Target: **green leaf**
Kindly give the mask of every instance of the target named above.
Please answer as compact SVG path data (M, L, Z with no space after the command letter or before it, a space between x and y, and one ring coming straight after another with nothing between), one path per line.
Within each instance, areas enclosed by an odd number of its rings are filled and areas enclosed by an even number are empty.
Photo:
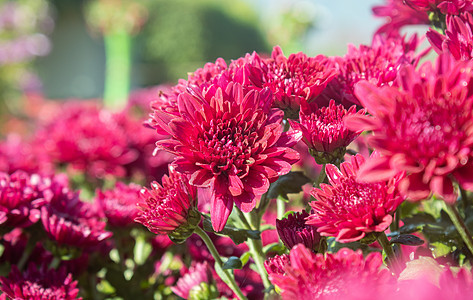
M249 238L257 240L257 239L261 239L261 232L256 230L249 230L237 228L229 226L225 226L223 230L219 232L214 232L210 219L204 216L203 225L203 229L208 232L212 232L220 235L227 236L231 238L235 244L240 244L244 242Z
M247 252L243 253L240 257L240 261L241 261L243 266L247 264L249 260L250 256L251 258L251 254L250 252Z
M418 246L424 244L424 241L418 237L413 235L407 234L403 234L392 238L390 241L391 245L392 244L396 243L410 246Z
M277 243L272 243L270 244L269 244L264 247L263 248L263 252L264 254L273 253L275 252L276 253L279 255L283 254L286 250L286 248L283 244Z
M146 242L146 239L144 235L140 235L136 237L136 241L134 249L134 259L137 265L141 265L145 263L147 260L153 249L152 248L151 244Z
M223 265L223 269L241 269L243 266L243 264L239 257L233 256L232 256L228 258L228 259Z
M302 186L310 182L311 182L309 178L304 175L303 172L295 171L279 177L279 179L270 186L267 197L270 199L275 199L280 196L287 200L288 198L288 194L293 193L298 193L302 191Z
M431 243L430 246L433 250L433 253L435 257L439 257L448 255L449 253L453 251L452 247L448 245L444 244L440 242L433 242L435 243Z

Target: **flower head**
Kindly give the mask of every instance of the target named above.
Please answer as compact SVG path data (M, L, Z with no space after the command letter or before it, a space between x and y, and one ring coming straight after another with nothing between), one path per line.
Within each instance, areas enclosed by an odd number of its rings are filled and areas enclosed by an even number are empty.
M386 181L367 183L360 182L359 169L364 163L364 158L360 155L355 155L349 161L342 163L339 169L329 163L325 166L330 185L322 184L320 189L314 188L311 193L317 200L310 203L312 211L306 223L317 227L318 232L323 236L335 236L338 242L351 242L360 240L372 232L383 232L391 224L395 210L403 200L396 188L399 181L399 176Z
M358 81L366 80L378 86L389 86L394 84L399 70L403 64L416 64L418 60L424 53L417 55L415 53L418 42L416 35L414 35L408 40L398 37L389 38L382 35L374 35L371 46L361 45L357 48L353 45L349 45L347 53L344 57L336 57L332 58L335 62L339 71L337 77L330 82L317 100L320 103L329 103L329 99L334 99L337 103L341 103L348 107L354 104L360 105L360 101L354 93L354 86Z
M141 189L141 198L144 202L138 203L140 211L135 221L140 223L147 227L150 231L156 234L167 234L175 240L184 240L191 235L201 219L200 214L196 211L197 189L189 184L187 178L170 167L169 176L163 176L161 185L156 182L151 183L151 189Z
M96 200L102 212L107 219L107 223L116 227L125 227L134 224L134 219L138 216L139 211L136 205L140 197L141 186L131 183L127 185L118 181L114 189L105 191L97 190Z
M336 75L336 71L329 60L325 56L321 55L314 57L308 57L303 53L291 54L287 59L284 55L280 47L276 45L269 59L262 59L255 52L250 62L245 65L245 70L251 85L259 89L268 88L273 92L275 97L273 106L284 110L288 117L297 116L301 102L311 102L319 95L326 86Z
M27 227L37 222L40 218L40 209L51 199L52 193L51 189L53 185L60 185L59 182L53 181L49 178L44 178L36 174L30 175L22 171L18 171L10 175L0 172L0 225L12 227Z
M473 15L469 13L465 13L458 16L452 15L446 15L446 25L445 36L436 31L431 29L426 34L427 38L437 53L449 52L457 60L471 60L473 57Z
M79 291L77 287L77 281L73 281L72 274L67 274L64 268L57 270L52 269L47 270L46 265L41 266L38 270L34 264L30 264L25 272L22 274L14 264L8 278L0 277L0 290L12 299L50 300L59 299L70 300L83 298L77 298Z
M202 263L197 263L193 266L191 266L187 273L178 280L175 286L171 287L171 290L177 295L185 299L211 299L220 295L213 284L212 286L212 275L211 270L207 262Z
M246 91L240 84L228 81L223 75L207 86L189 88L187 92L180 94L178 100L180 117L160 112L158 122L171 135L171 139L158 141L157 146L178 156L173 164L178 171L189 176L191 185L210 189L212 225L216 231L222 230L233 208L234 202L243 212L249 212L255 207L257 199L269 189L269 184L282 175L289 172L292 164L299 159L298 153L290 148L301 138L299 132L283 132L281 125L283 115L281 110L269 108L273 96L267 88L259 92L254 90Z
M371 253L365 259L360 251L356 252L346 248L339 250L336 254L328 253L325 258L323 254L315 254L302 245L296 245L291 251L289 255L289 263L284 265L284 273L272 273L268 276L270 280L281 292L282 299L379 299L379 295L390 290L390 286L393 282L393 278L388 270L380 268L383 264L380 253Z
M450 56L442 55L437 61L436 68L428 61L416 72L413 66L406 66L400 73L400 88L388 87L379 88L367 82L360 82L356 88L356 93L372 116L353 116L346 119L347 126L355 130L372 130L374 134L368 139L368 143L383 155L371 160L364 165L360 171L365 181L385 180L400 172L407 172L407 176L399 184L399 190L411 200L419 200L427 198L434 192L451 204L457 199L453 186L454 179L465 189L473 190L473 78L472 74L473 62L455 62Z
M309 215L304 209L300 212L296 212L292 214L281 220L276 220L276 226L279 236L286 247L290 250L296 245L300 243L304 245L309 249L316 251L318 247L321 237L317 231L316 227L310 225L306 225L306 219Z
M290 260L289 255L285 254L281 255L277 255L271 258L268 258L264 263L265 268L267 272L269 275L274 274L272 273L277 274L284 275L286 266L290 264Z
M137 153L129 149L128 138L127 134L117 123L113 114L89 103L69 103L65 105L56 118L47 123L37 134L37 139L36 143L42 144L45 150L54 161L59 164L69 163L73 169L84 171L94 177L102 177L108 174L112 174L118 176L125 176L125 170L122 166L136 160Z
M414 9L420 11L429 11L434 12L439 11L443 14L457 15L463 12L469 11L473 11L473 3L468 0L403 0L405 4Z
M106 239L112 236L112 233L105 231L105 222L100 221L95 208L91 203L81 201L78 194L65 188L56 190L52 199L47 205L42 207L41 214L42 223L45 230L50 239L54 241L58 247L58 251L66 250L68 254L75 253L76 248L82 249L96 246Z
M405 1L399 0L386 0L387 4L376 6L372 8L373 14L378 17L383 17L386 19L386 23L379 28L376 33L378 34L385 33L389 36L400 36L400 29L407 25L424 24L430 24L429 16L427 12L423 10L418 10L406 4Z
M365 114L364 110L356 111L356 106L354 105L347 110L341 104L336 105L334 100L331 100L329 106L319 108L315 102L308 104L302 104L299 116L299 122L288 120L293 128L302 132L304 142L309 148L310 153L315 157L317 163L321 164L333 162L343 157L346 148L362 131L355 132L348 129L344 124L343 120L346 115L359 114Z

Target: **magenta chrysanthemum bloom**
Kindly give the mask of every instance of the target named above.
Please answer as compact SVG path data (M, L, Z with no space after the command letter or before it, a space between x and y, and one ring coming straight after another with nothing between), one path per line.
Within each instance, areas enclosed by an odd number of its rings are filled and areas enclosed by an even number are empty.
M271 258L268 258L264 263L264 265L266 270L269 275L273 274L277 274L284 275L286 267L290 264L290 260L289 255L285 254L281 255L277 255Z
M224 77L220 77L216 82L200 89L195 88L179 95L179 108L180 118L160 111L158 120L161 126L171 135L171 139L158 141L156 146L179 156L174 162L176 170L189 176L190 184L202 188L209 188L211 192L211 216L213 228L218 232L223 229L235 203L240 210L250 212L255 206L257 199L269 189L269 184L290 171L291 165L299 159L298 153L290 148L300 139L300 132L283 132L281 124L283 117L282 111L268 108L272 100L272 94L266 89L260 92L254 90L246 92L240 84L226 81Z
M185 299L210 299L220 296L216 288L212 283L212 273L210 268L207 262L202 263L197 263L193 266L191 266L187 273L183 275L171 289L176 295Z
M18 171L10 175L0 172L0 223L2 226L15 227L27 227L37 222L40 217L40 210L51 198L52 192L49 190L53 184L50 178L44 178L36 174L29 175L22 171Z
M347 53L344 57L334 57L339 73L337 77L328 84L326 88L317 100L320 103L329 103L329 99L334 99L337 103L341 103L348 107L354 104L360 105L360 101L354 94L354 86L358 81L366 80L378 86L389 86L395 84L395 80L401 67L406 64L416 64L418 60L424 53L418 54L414 53L419 43L415 34L407 41L403 38L388 38L382 35L374 35L371 46L361 45L357 48L353 45L349 45Z
M469 13L464 13L459 16L449 15L446 16L446 25L445 36L436 31L431 29L426 34L427 38L437 53L441 54L444 52L450 52L456 60L471 60L473 57L473 16Z
M276 46L272 51L271 58L265 59L260 58L256 53L253 54L250 62L245 65L245 71L251 86L261 89L267 87L272 91L275 97L273 106L284 110L287 117L297 117L299 107L301 102L309 102L315 99L323 90L326 86L336 75L336 71L328 58L322 55L314 57L309 57L303 53L291 54L287 59L284 55L280 47Z
M387 0L385 5L374 6L372 9L374 15L378 17L382 17L386 19L386 24L382 25L377 31L376 34L384 33L390 36L400 36L400 29L407 25L422 24L430 24L429 16L427 12L415 9L407 4L402 0Z
M277 219L276 224L277 231L280 238L284 244L289 250L293 248L296 244L302 244L313 251L317 251L321 238L320 234L317 232L317 228L310 225L306 225L306 219L309 215L304 209L300 212L296 212L292 214L281 220Z
M77 287L77 281L74 281L71 274L67 274L64 268L57 270L47 270L45 265L44 265L38 269L34 264L30 264L25 272L22 274L14 264L8 278L0 277L0 289L8 297L12 299L46 300L64 300L83 299L81 298L77 298L79 291Z
M5 140L0 141L0 172L3 172L11 174L18 170L24 171L30 174L37 173L44 175L48 175L53 174L53 165L48 156L41 147L36 146L30 142L26 141L18 135L14 134L8 134Z
M426 199L434 192L450 204L458 198L453 186L454 179L466 190L473 190L473 89L472 62L455 62L451 56L440 56L435 67L428 61L416 72L413 66L406 67L400 74L401 88L386 87L380 88L366 82L359 83L356 89L356 93L372 116L353 116L346 119L347 126L355 130L372 130L374 134L367 142L383 155L367 162L360 171L365 181L385 180L400 172L407 172L407 177L400 182L399 187L402 193L412 200Z
M105 222L100 221L96 213L96 208L90 203L81 201L78 194L65 188L56 191L53 198L48 205L42 207L41 214L41 218L43 226L50 239L56 242L59 247L66 247L85 248L97 246L99 243L112 236L112 233L105 231Z
M114 189L105 191L97 190L96 195L96 200L103 214L107 219L108 224L115 227L124 227L135 224L134 220L137 216L139 212L137 205L138 201L139 203L141 186L131 183L127 185L118 181Z
M284 273L271 273L268 278L281 292L282 299L377 299L386 292L393 292L395 288L391 288L395 280L387 269L382 269L383 261L380 253L371 253L364 259L361 250L355 251L345 248L333 254L327 253L325 258L323 254L315 254L302 245L297 245L290 251L289 258L290 262L284 266Z
M340 170L332 164L327 164L325 168L330 185L322 184L320 189L314 188L311 193L317 201L311 202L312 211L306 223L317 227L318 232L323 236L334 236L338 242L351 242L360 240L370 233L375 232L384 232L392 222L394 212L404 199L396 189L399 180L399 176L383 181L368 183L360 182L359 169L365 160L361 155L352 156L351 160L340 164Z
M469 0L403 0L404 4L409 6L416 10L423 11L428 11L435 12L439 11L443 14L457 15L463 12L469 11L473 11L473 3Z
M196 209L197 202L197 189L189 184L189 180L183 175L177 172L171 166L169 172L169 176L163 176L161 185L156 182L151 183L151 189L141 189L141 198L144 202L138 203L140 211L135 221L140 223L147 227L150 231L156 234L167 234L175 240L179 241L180 239L184 240L192 234L195 227L200 223L201 217L199 213Z
M137 153L128 148L128 137L125 131L118 126L113 114L107 111L99 109L96 105L88 103L67 103L59 113L57 117L44 126L37 134L38 138L36 142L42 144L45 150L56 163L61 164L70 164L73 169L84 171L94 177L102 177L108 174L112 174L118 176L125 176L125 170L122 166L136 160Z
M343 157L347 146L362 132L360 131L351 131L344 124L343 120L346 115L360 114L364 114L365 110L356 111L356 106L354 105L347 110L341 104L336 105L334 100L331 100L329 106L319 108L315 102L308 104L301 104L301 110L299 116L299 122L289 120L291 127L302 132L303 140L305 144L309 147L309 151L319 164L323 164L333 162Z

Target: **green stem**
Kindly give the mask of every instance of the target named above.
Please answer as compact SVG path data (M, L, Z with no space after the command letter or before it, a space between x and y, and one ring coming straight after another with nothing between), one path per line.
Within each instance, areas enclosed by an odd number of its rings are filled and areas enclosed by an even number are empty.
M279 196L276 201L277 203L277 217L278 219L282 219L285 213L285 203L286 203L284 199L280 196Z
M59 267L61 260L57 257L55 255L49 266L49 269L57 269Z
M473 241L471 232L469 230L460 215L455 205L450 205L446 203L445 202L445 207L447 212L449 216L456 228L471 253L473 254Z
M235 280L233 275L229 271L228 269L223 269L223 262L213 243L207 234L200 227L196 227L194 232L201 237L204 242L222 271L226 278L222 278L223 281L226 282L236 295L241 299L248 299L243 294Z
M19 262L18 262L17 266L19 270L23 270L28 259L36 246L37 240L36 238L30 237L28 240L27 244L24 251L23 252Z
M130 87L131 55L131 35L124 30L116 30L105 34L104 36L106 59L106 68L104 94L104 104L106 108L119 110L125 107L128 100L128 95Z
M261 278L262 278L263 284L266 289L271 286L271 282L269 281L268 274L264 266L265 256L263 252L263 247L261 239L257 240L249 239L248 242L249 249ZM251 227L255 230L260 230L260 226L261 220L253 210L249 215L250 219Z
M255 262L258 272L259 273L261 278L262 278L263 284L266 289L270 287L271 286L271 282L269 280L267 272L264 266L265 255L264 254L262 248L263 248L262 241L260 240L249 239L248 242L249 249Z
M387 256L388 264L389 268L397 275L399 275L402 270L402 267L393 250L391 244L387 238L386 233L382 232L378 234L377 239L380 245L381 245Z

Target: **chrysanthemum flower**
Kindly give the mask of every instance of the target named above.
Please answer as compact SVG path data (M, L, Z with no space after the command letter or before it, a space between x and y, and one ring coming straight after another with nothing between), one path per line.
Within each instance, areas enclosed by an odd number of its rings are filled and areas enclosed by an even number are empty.
M346 248L339 250L336 254L328 253L325 258L323 254L315 254L302 245L296 245L289 254L290 263L284 266L284 273L271 273L268 278L281 292L282 299L378 299L383 293L395 291L391 287L394 280L388 270L381 268L383 264L381 254L376 252L370 254L364 259L361 250L356 252Z
M316 251L318 246L321 239L320 235L317 231L316 227L310 225L306 225L306 219L309 215L304 209L300 212L296 212L292 214L281 220L277 219L276 224L277 231L280 238L286 247L290 250L297 244L301 243L309 249Z
M119 127L112 113L99 109L97 105L89 103L68 103L63 108L55 119L50 120L37 134L37 139L36 143L42 144L45 150L56 163L61 164L70 164L73 169L84 171L94 177L102 177L108 174L112 174L118 176L125 176L125 170L122 166L136 160L137 153L129 149L128 137L125 131Z
M415 54L418 43L417 35L413 35L407 42L404 38L388 38L382 35L374 35L371 46L361 45L357 48L353 45L349 45L347 53L342 57L336 57L332 58L335 62L338 68L339 73L337 77L330 82L317 100L320 103L329 103L329 99L334 99L336 103L340 103L348 107L354 104L360 105L360 101L354 94L354 86L358 81L366 80L378 86L389 86L395 84L395 80L400 69L405 64L416 64L419 58L426 53Z
M403 0L404 4L409 6L416 10L421 11L428 11L435 12L439 10L442 14L458 15L463 12L469 11L473 11L473 3L468 0Z
M50 200L52 192L49 190L53 184L50 178L44 178L36 174L29 175L22 171L18 171L10 175L0 172L0 225L11 227L27 227L37 222L40 217L40 209Z
M138 203L140 211L135 221L140 223L147 227L150 231L156 234L167 234L175 240L184 240L192 234L195 227L200 223L201 217L199 213L196 209L197 202L197 189L188 183L188 178L174 170L171 166L168 175L163 176L161 185L156 182L151 183L151 189L141 189L141 198L144 202Z
M387 4L375 6L372 9L374 15L378 17L382 17L386 19L386 24L382 25L377 31L376 34L384 33L390 36L400 36L400 29L407 25L424 24L430 24L429 16L427 12L422 10L418 10L408 5L402 0L386 0Z
M183 275L171 289L176 295L185 299L208 299L217 298L219 294L216 288L212 283L212 275L211 270L207 262L197 263L195 265L191 266L187 273Z
M179 156L174 162L177 171L189 175L191 185L202 188L209 188L211 192L211 216L213 228L218 232L223 229L235 203L243 212L249 212L255 207L257 199L268 190L269 184L290 171L291 165L299 159L298 153L290 148L300 139L300 132L283 132L281 125L283 114L279 109L270 109L272 95L269 90L246 92L240 84L226 81L224 77L220 77L206 87L189 89L188 92L179 95L179 109L180 117L160 112L158 120L161 126L171 135L171 139L158 141L156 146Z
M373 117L363 116L347 117L346 122L348 127L354 130L372 130L374 135L368 139L368 143L383 155L371 160L364 165L360 171L365 181L374 181L385 180L400 172L407 172L407 177L400 182L399 187L402 193L412 200L419 200L427 198L434 192L449 203L453 203L457 197L453 187L453 181L457 181L464 189L473 190L473 79L472 72L473 62L455 62L451 56L440 56L434 68L430 62L423 64L417 73L412 65L405 67L400 74L401 88L387 87L379 88L367 82L358 83L356 94Z
M371 183L360 183L359 168L365 161L362 155L355 155L348 161L341 164L340 169L330 164L326 164L326 171L330 185L322 184L320 189L314 188L311 193L317 200L310 203L312 211L306 223L317 227L318 232L323 236L335 236L338 242L351 242L360 240L372 232L384 232L392 222L394 212L403 200L396 188L400 177L394 177L388 180Z
M331 100L329 106L319 108L315 102L308 104L302 103L299 118L299 122L289 120L291 127L302 132L304 143L309 147L309 151L319 164L334 162L344 156L347 147L362 131L355 132L348 129L344 124L343 120L346 115L359 114L364 114L365 110L356 111L356 106L354 105L347 110L341 104L336 105L334 100Z
M287 59L284 55L280 47L276 46L271 54L271 58L263 59L254 53L252 59L244 67L251 86L261 89L267 87L273 92L275 97L273 106L284 110L287 117L291 117L297 116L301 102L310 102L316 98L336 75L336 71L327 57L321 55L314 57L309 57L303 53L291 54Z
M56 191L52 200L46 205L42 207L41 214L42 223L45 230L50 239L54 241L60 247L66 247L67 249L78 248L82 249L96 246L106 239L112 236L112 233L105 231L105 222L100 221L96 212L96 208L90 203L81 201L78 194L66 189Z
M30 174L37 173L41 175L48 175L53 174L53 165L48 156L44 151L44 150L30 142L25 140L20 136L16 134L8 134L5 140L0 141L0 172L11 174L18 170L24 171Z
M431 29L426 34L427 38L437 53L441 54L446 51L452 54L456 60L471 60L473 57L473 15L469 13L465 13L458 16L452 15L446 15L446 25L445 36L436 31Z
M274 273L277 274L284 275L286 267L290 264L290 260L289 255L285 254L281 254L283 255L277 255L271 258L268 258L264 263L265 268L268 274L270 275Z
M73 281L72 274L67 274L64 268L57 270L52 269L48 271L45 265L41 266L38 270L34 264L30 264L25 272L22 274L14 264L8 278L0 276L0 289L8 297L12 299L50 300L61 299L66 300L81 299L83 298L77 298L79 291L77 287L77 281Z
M125 227L134 224L134 220L137 216L139 212L137 205L138 201L139 203L141 186L131 183L127 185L121 182L118 182L113 189L105 191L97 190L96 193L96 201L98 204L102 213L107 219L108 224L115 227Z

